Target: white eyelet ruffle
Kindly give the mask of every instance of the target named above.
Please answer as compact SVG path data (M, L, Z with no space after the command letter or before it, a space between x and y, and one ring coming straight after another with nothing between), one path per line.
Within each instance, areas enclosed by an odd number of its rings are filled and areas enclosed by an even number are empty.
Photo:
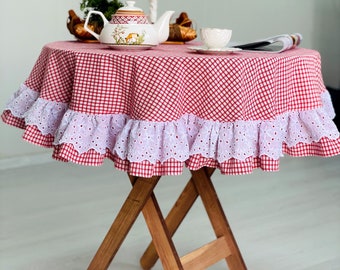
M106 115L94 115L77 112L69 109L66 103L48 101L38 97L38 93L28 88L23 85L12 98L7 107L15 117L25 118L26 125L35 125L43 135L51 134L54 138L54 145L67 144L72 144L75 150L80 154L93 150L104 155L107 149L120 158L132 162L148 161L152 163L161 162L171 159L185 162L190 156L197 154L207 158L212 158L221 163L233 158L243 161L250 157L261 156L265 155L276 160L283 155L283 144L292 147L300 143L308 143L317 142L324 137L336 140L339 136L339 132L331 119L335 116L328 91L322 95L324 106L318 109L299 112L288 112L278 116L272 120L221 122L202 119L194 115L188 114L175 121L169 122L153 122L131 119L126 115L122 114Z

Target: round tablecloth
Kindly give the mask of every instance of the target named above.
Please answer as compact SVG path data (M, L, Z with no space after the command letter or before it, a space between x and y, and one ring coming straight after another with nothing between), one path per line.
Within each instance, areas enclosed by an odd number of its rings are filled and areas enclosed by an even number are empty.
M24 129L24 139L35 144L54 148L53 157L58 160L74 162L85 165L100 165L106 157L113 160L117 168L138 176L167 175L181 174L184 166L193 170L206 166L219 168L223 174L250 174L255 167L267 171L276 171L279 167L279 158L285 153L295 156L332 156L340 153L339 133L332 120L334 113L329 95L323 84L319 52L298 48L277 54L244 51L231 54L207 55L192 52L187 45L161 45L146 51L121 51L113 50L104 45L66 41L47 44L43 49L30 75L10 100L2 116L4 122Z

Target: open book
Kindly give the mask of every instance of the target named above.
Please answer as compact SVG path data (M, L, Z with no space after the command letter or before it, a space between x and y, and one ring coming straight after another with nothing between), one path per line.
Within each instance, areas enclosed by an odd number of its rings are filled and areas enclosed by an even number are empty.
M267 39L263 39L248 43L242 44L237 44L232 47L239 48L240 48L244 50L255 51L274 52L278 53L293 48L297 46L301 43L302 39L302 35L298 33L294 33L296 34L284 34L266 38Z

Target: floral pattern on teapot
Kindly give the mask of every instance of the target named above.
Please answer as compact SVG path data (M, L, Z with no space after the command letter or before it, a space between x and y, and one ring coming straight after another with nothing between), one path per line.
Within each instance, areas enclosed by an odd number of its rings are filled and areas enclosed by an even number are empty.
M114 39L116 44L119 45L139 45L143 43L144 42L145 32L144 30L141 34L136 32L132 32L126 33L127 27L120 25L114 29L114 30L112 34L113 39Z

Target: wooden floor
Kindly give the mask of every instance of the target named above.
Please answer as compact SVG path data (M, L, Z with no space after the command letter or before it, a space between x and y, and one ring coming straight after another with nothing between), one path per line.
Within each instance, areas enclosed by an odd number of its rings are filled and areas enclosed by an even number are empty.
M85 167L53 161L45 164L32 166L0 170L0 270L85 270L96 251L130 189L129 180L125 174L113 169L111 161L100 167ZM284 157L281 162L281 171L277 173L265 173L258 170L250 176L221 176L218 171L212 178L231 226L249 270L340 270L340 157L328 158L296 158ZM182 255L201 245L213 240L214 236L201 202L198 201L174 237L175 244ZM151 239L141 215L130 232L109 269L128 270L140 269L138 259ZM168 211L186 183L189 172L179 177L163 177L155 191L164 212ZM227 269L226 263L222 261L209 268L215 270ZM162 269L159 261L154 269Z

